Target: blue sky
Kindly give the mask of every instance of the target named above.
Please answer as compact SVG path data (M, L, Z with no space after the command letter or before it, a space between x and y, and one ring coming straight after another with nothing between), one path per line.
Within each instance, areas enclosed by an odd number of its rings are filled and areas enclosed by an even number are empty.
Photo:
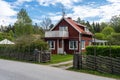
M14 24L14 23L16 20L16 16L20 9L23 8L27 10L28 14L34 23L38 23L38 26L44 17L48 17L51 18L51 19L54 24L61 19L62 15L62 10L61 6L62 4L65 8L66 17L72 17L72 19L77 20L78 17L85 20L86 21L88 21L92 23L93 21L96 22L108 22L111 18L111 17L115 15L119 15L120 13L120 0L0 0L0 25L3 25Z

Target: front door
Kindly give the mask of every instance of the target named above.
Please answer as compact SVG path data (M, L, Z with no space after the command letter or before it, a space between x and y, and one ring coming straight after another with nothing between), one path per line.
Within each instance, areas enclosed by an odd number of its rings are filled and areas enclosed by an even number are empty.
M64 41L62 40L58 40L58 54L63 54L64 52Z

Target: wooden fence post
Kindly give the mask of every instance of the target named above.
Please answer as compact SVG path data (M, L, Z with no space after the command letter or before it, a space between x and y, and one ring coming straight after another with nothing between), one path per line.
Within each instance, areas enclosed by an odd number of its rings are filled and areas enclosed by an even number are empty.
M73 68L80 69L82 68L82 58L81 54L80 54L76 52L73 57Z

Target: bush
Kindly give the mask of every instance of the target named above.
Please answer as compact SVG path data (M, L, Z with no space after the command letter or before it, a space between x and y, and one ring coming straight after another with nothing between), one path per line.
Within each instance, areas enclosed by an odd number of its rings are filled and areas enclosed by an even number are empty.
M32 43L28 44L23 43L12 45L0 45L0 52L1 54L6 53L33 53L34 49L37 48L39 50L43 49L41 50L46 50L49 48L47 46L49 45L45 42L41 40L42 41L36 41Z
M112 47L108 46L89 46L87 47L86 48L86 54L89 55L94 55L94 49L96 49L96 55L99 56L97 55L106 56L110 56L110 50L111 52L111 56L114 57L120 57L120 46L110 46Z

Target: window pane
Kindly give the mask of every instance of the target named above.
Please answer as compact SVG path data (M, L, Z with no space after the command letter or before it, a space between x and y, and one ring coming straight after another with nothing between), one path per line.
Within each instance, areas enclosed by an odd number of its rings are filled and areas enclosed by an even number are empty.
M54 49L55 45L54 47L54 41L48 41L49 47L50 49Z
M76 40L73 40L69 41L69 49L77 49L78 48L77 44L78 45Z
M68 31L68 27L66 26L60 26L59 29L61 31Z
M82 49L86 48L85 47L85 42L86 41L82 40Z

